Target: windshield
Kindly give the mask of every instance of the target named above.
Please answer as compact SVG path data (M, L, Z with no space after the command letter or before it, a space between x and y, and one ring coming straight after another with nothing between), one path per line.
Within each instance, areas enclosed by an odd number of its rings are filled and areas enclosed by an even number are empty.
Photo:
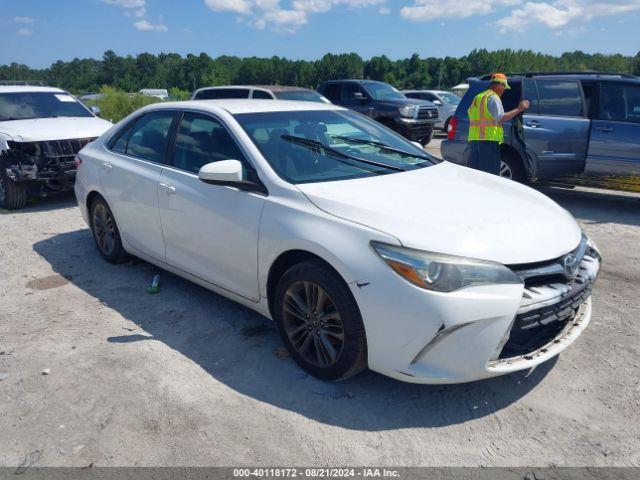
M274 92L277 99L285 100L304 101L309 101L326 103L330 103L326 98L316 92L309 90L292 90L288 91L282 91Z
M317 111L295 111L236 114L235 118L250 137L274 170L283 178L292 184L333 181L395 173L422 168L436 164L438 160L402 137L384 128L374 121L354 112L339 110L321 110Z
M0 93L0 121L42 118L61 117L92 117L93 115L81 104L72 96L63 92L14 92L10 93Z
M456 106L460 103L461 99L460 97L452 93L447 92L443 92L438 94L440 98L441 98L447 103L451 105Z
M387 84L383 83L376 83L373 82L369 83L364 83L363 85L371 97L375 100L402 100L407 98L403 94L391 86Z

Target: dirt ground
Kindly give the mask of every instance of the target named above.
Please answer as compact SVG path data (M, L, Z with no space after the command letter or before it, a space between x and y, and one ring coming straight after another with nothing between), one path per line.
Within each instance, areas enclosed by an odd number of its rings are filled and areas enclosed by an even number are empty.
M152 296L146 291L156 269L142 262L113 266L101 260L71 196L40 201L19 212L0 212L0 465L11 466L249 465L530 466L640 466L640 307L640 197L591 191L544 191L573 213L600 247L605 260L593 297L594 312L591 325L577 342L557 358L536 369L529 377L519 374L458 386L412 386L369 372L339 384L323 383L303 373L290 358L280 358L275 352L282 345L272 324L253 312L168 273L161 272L161 293Z

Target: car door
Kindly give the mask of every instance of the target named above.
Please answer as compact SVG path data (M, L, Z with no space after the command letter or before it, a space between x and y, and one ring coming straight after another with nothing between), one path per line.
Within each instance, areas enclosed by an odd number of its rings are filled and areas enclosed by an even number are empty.
M640 83L605 82L600 85L595 117L592 121L591 132L585 172L592 175L609 176L638 177L640 173Z
M581 88L578 80L568 79L539 79L535 80L524 79L525 98L532 102L531 108L524 113L523 123L527 154L533 161L535 177L542 179L581 173L584 168L590 124L584 104Z
M166 247L166 260L170 265L232 292L255 301L259 299L257 276L257 255L259 222L265 199L263 195L230 187L213 185L202 182L198 177L199 170L203 165L220 160L235 159L243 163L247 170L252 169L245 155L221 120L207 114L188 111L181 118L177 129L170 166L163 170L159 180L160 191L159 196L160 215Z
M104 193L118 223L120 232L128 246L160 261L165 262L165 249L158 208L158 184L165 161L170 130L177 114L177 110L160 110L144 114L131 123L113 139L109 146L113 154L102 162L100 180Z

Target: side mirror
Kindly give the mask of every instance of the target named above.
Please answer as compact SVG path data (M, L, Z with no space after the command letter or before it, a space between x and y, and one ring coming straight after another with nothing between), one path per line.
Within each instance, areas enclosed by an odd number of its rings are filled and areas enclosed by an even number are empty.
M443 104L444 103L440 100L436 100L438 99L434 100L433 99L432 103L438 106L442 106Z
M418 142L414 141L410 142L415 145L417 147L422 150L424 150L424 147Z
M264 195L268 195L268 191L254 170L248 170L246 177L243 173L243 167L240 161L233 159L229 159L206 164L200 168L198 176L200 180L208 184L234 187L242 190L254 192Z
M362 101L366 100L366 98L362 92L354 92L353 97L355 100L359 100Z
M101 110L99 106L94 104L95 105L91 105L90 109L94 115L99 116L101 112Z
M207 183L218 184L222 185L227 184L241 182L243 181L243 173L242 164L237 160L231 159L205 164L199 171L199 179Z

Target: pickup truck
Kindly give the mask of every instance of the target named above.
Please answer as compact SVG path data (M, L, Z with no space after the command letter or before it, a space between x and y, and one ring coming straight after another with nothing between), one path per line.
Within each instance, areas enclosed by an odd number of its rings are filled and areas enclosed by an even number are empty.
M530 108L510 122L505 122L505 138L501 148L501 175L520 181L586 186L640 192L640 78L631 75L585 72L573 73L532 73L508 75L511 89L505 92L502 99L505 111L513 109L521 99L530 100ZM469 80L470 86L449 123L446 141L441 142L443 159L468 166L468 144L467 139L469 124L467 111L474 97L489 86L489 75Z
M318 88L318 92L329 99L333 103L353 110L372 118L400 134L411 141L419 142L423 146L427 145L432 139L435 125L439 120L437 107L429 101L407 97L389 84L371 80L333 80L322 83Z

